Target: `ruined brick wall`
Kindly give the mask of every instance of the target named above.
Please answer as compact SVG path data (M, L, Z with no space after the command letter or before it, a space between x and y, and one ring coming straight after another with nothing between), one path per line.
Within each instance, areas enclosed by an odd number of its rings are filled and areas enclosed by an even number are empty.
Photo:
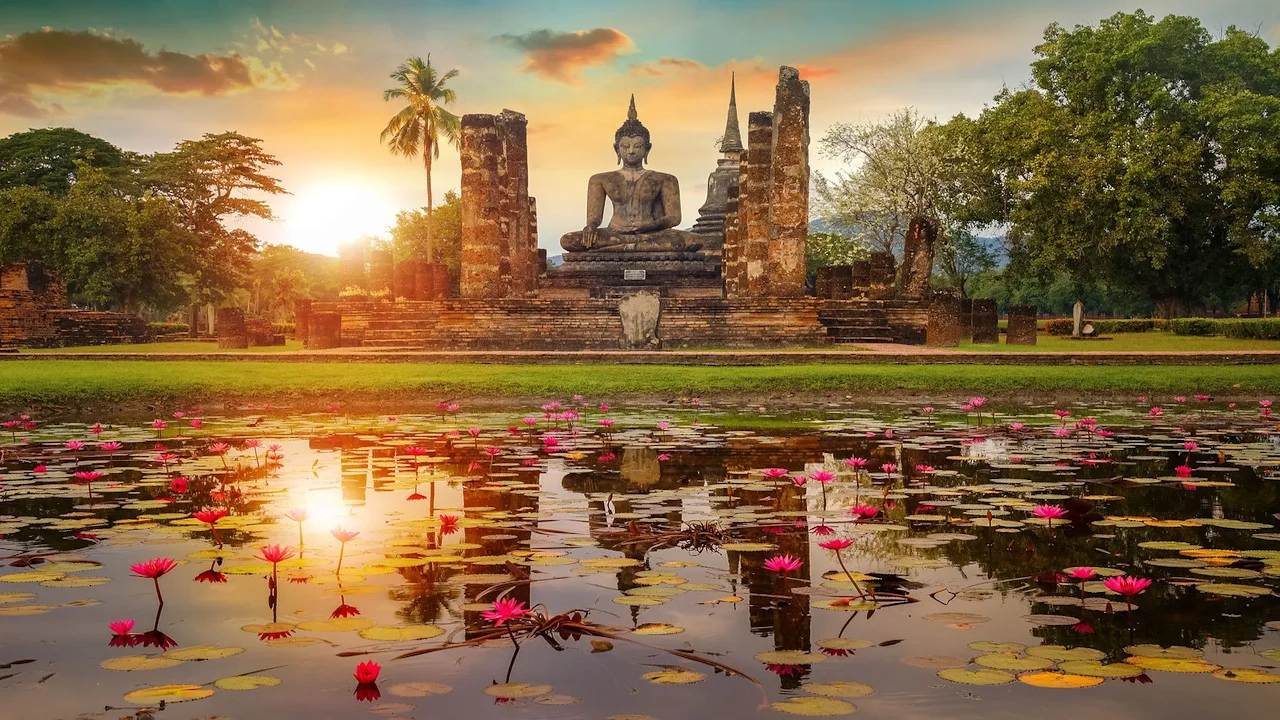
M799 297L805 294L806 263L805 258L809 218L809 123L810 101L809 84L799 78L799 72L794 68L784 66L780 69L771 129L772 159L770 170L768 272L770 279L769 295L776 297Z
M537 267L537 243L534 207L528 194L527 121L523 114L505 109L500 115L470 114L463 116L461 149L462 179L462 220L461 295L465 298L498 298L524 295L536 289Z

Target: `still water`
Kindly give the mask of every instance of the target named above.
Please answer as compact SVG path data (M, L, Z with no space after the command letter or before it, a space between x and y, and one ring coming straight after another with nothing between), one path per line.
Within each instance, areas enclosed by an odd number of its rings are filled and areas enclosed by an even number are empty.
M574 402L523 411L397 416L256 412L243 417L167 411L163 420L89 423L10 418L0 445L0 718L425 718L429 717L656 718L839 716L878 718L1183 718L1194 717L1275 718L1280 694L1280 432L1260 408L1165 400L1177 410L1129 402L969 411L898 406L819 407L782 417L686 404L661 413ZM178 566L152 580L138 564L164 557ZM359 684L352 674L367 660L381 667L375 683ZM1153 581L1128 599L1114 579L1122 576ZM517 617L497 628L491 618L497 599Z

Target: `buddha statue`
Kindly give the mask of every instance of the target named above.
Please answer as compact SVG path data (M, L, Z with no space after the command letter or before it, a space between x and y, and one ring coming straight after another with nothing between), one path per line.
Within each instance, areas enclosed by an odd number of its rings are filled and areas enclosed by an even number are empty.
M681 222L680 191L676 176L644 168L644 164L651 148L650 133L638 119L633 95L626 120L616 132L614 148L622 169L592 175L588 183L587 222L582 231L569 232L561 238L562 249L572 252L599 251L612 253L691 252L699 249L704 239L697 234L674 228ZM612 216L607 227L600 228L606 197L612 202Z

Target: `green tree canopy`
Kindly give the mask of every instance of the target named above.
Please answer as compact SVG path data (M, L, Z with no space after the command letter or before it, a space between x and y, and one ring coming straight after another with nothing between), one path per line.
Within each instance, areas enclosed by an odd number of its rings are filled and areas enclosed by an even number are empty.
M125 153L109 142L74 129L62 127L36 129L14 134L0 140L0 189L21 186L36 187L58 197L65 195L77 178L77 163L83 163L86 167L122 172L128 163Z
M249 269L249 261L258 248L258 238L241 228L229 227L227 223L254 217L269 220L274 217L270 207L262 197L287 193L277 179L266 174L268 168L281 163L261 147L261 140L232 132L205 134L202 139L182 141L172 152L156 154L147 159L144 175L148 187L157 194L170 200L178 210L181 224L198 238L198 249L190 276L190 291L193 302L216 302L242 282Z
M1063 272L1081 288L1098 284L1137 289L1167 313L1224 301L1274 279L1280 259L1280 51L1271 51L1263 40L1232 26L1215 41L1194 17L1171 16L1158 21L1141 11L1117 14L1094 26L1048 27L1032 68L1034 87L1001 93L965 136L976 167L987 175L986 191L976 193L970 206L974 219L1005 224L1013 274L1047 279Z
M450 190L445 193L443 202L434 208L434 213L429 214L425 208L399 212L391 229L389 246L397 262L407 258L445 264L455 284L460 271L462 229L461 202L457 192ZM432 254L428 256L429 247Z

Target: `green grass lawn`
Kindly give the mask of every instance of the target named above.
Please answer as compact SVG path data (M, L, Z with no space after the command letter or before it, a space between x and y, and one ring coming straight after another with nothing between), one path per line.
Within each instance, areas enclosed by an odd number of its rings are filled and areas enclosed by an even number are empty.
M219 349L216 341L198 340L131 344L102 345L38 349L21 349L20 354L77 353L97 353L101 354L120 353L144 353L148 354L179 353L199 354L204 353L273 353L303 350L302 344L295 340L286 340L285 346L252 347L244 350L226 349Z
M832 393L875 402L896 394L953 396L970 393L1013 399L1033 395L1082 393L1183 394L1205 393L1251 397L1280 394L1280 366L1114 366L848 365L835 364L744 367L620 365L501 365L409 363L357 363L50 360L33 359L0 361L0 404L9 408L132 405L223 400L257 402L352 400L425 403L444 398L561 398L577 392L596 399L644 393L659 401L673 397L736 394L748 402L758 396L786 393Z
M1145 333L1126 333L1110 335L1111 340L1074 340L1069 337L1038 334L1036 346L1005 345L1003 334L999 345L975 345L969 342L962 343L961 350L983 352L1133 352L1146 351L1159 352L1256 351L1268 350L1280 351L1280 341L1266 340L1236 339L1214 336L1209 337L1179 336L1169 332L1154 331Z

